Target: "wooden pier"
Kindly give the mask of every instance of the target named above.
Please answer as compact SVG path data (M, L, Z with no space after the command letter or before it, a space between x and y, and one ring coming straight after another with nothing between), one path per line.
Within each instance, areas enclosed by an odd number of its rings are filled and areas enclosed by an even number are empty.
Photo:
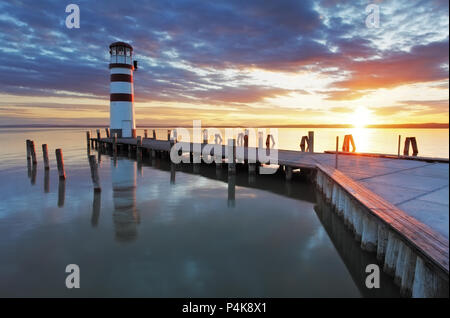
M449 249L449 195L449 164L448 159L401 156L378 154L369 154L329 151L323 153L283 150L264 149L265 156L277 161L277 168L283 170L289 183L293 173L297 173L298 169L310 177L335 211L353 231L356 240L361 242L361 248L375 253L385 272L391 274L405 296L422 297L448 297ZM99 133L97 138L88 138L88 143L97 148L110 150L112 154L117 154L117 150L136 153L138 159L160 155L168 158L171 149L174 144L174 140L156 140L154 133L152 138L100 138ZM234 163L247 165L250 173L254 173L257 167L262 167L257 148L245 147ZM200 156L207 143L198 144L178 142L189 157ZM221 144L222 150L222 160L216 164L227 163L226 146ZM217 156L212 151L208 154L212 157Z

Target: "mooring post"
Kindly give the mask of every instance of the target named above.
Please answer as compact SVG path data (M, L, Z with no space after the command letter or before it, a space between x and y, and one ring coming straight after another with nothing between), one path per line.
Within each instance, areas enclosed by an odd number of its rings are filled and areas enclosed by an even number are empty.
M313 153L314 151L314 131L309 131L308 134L308 146L309 152Z
M89 161L91 173L92 180L95 192L100 192L101 190L100 184L99 182L98 165L96 161L95 155L90 155L89 157Z
M401 135L399 135L398 138L398 157L400 157L401 142Z
M47 144L43 144L42 147L43 154L44 166L47 171L49 168L49 164L48 149Z
M57 163L57 166L60 180L61 179L65 179L66 177L64 167L64 162L63 158L62 149L56 149L55 151Z
M30 151L33 165L34 164L37 164L37 159L36 154L34 141L32 140L31 139L29 143L30 147Z
M335 160L335 167L337 170L338 166L338 161L339 145L339 136L336 136L336 145Z
M235 174L236 172L236 140L234 139L228 139L228 172L231 174Z

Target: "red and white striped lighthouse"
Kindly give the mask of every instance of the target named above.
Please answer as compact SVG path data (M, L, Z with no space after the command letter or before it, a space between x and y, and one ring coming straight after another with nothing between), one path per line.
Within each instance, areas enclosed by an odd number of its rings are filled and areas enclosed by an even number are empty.
M131 45L123 42L115 42L110 45L110 62L109 66L110 70L110 130L113 137L116 132L118 137L126 138L130 137L136 138L136 132L134 108L134 97L133 76L134 66L132 58L133 49Z

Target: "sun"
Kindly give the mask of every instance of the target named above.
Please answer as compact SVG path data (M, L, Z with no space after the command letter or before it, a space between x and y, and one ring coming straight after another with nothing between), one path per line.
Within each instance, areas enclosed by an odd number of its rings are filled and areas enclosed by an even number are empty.
M360 106L355 110L351 116L351 121L350 123L356 128L363 128L370 124L372 120L372 113L370 110L365 107Z

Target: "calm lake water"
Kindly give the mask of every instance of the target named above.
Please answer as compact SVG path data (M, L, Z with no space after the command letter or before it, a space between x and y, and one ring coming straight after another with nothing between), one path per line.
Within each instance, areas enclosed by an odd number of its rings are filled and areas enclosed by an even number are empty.
M192 165L171 166L167 159L146 160L141 164L126 156L120 156L115 162L110 156L91 151L100 161L101 195L93 193L86 148L85 129L15 129L0 131L0 296L117 297L365 297L377 296L398 297L398 291L389 277L381 275L381 290L368 290L365 286L365 266L376 262L373 255L361 251L349 232L324 202L313 186L296 174L291 183L286 183L283 175L265 175L249 176L245 170L239 171L235 177L228 177L225 164L220 171L212 165L201 165L197 171ZM69 290L65 286L67 264L78 264L81 272L81 288ZM35 170L27 170L25 139L35 140L39 162ZM54 151L57 147L63 149L67 178L65 182L58 181ZM41 146L45 142L49 148L51 171L47 174L43 170ZM448 135L442 133L442 148L428 154L448 157ZM316 141L336 133L316 130ZM286 134L301 136L306 130ZM319 151L329 146L319 142ZM426 139L429 132L417 136ZM161 138L165 131L160 129ZM397 132L391 132L394 139Z

